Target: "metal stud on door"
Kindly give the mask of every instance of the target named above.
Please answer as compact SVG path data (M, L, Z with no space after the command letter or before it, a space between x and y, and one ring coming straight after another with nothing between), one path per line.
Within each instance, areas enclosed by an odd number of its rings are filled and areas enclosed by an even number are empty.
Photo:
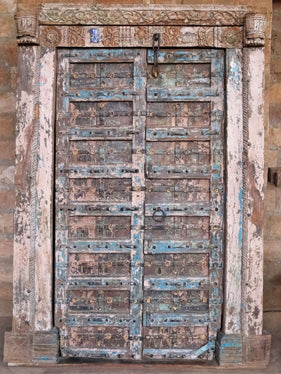
M58 79L56 145L56 297L55 320L60 332L61 354L67 357L137 360L174 359L212 359L215 336L220 327L221 303L223 192L223 52L215 50L157 50L157 74L151 74L155 61L155 51L142 49L65 49L58 52Z

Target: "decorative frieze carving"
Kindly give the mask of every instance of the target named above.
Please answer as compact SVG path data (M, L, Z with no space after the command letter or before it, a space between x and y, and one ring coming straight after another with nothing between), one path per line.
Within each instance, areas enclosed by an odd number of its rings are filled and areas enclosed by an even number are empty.
M89 24L102 25L190 25L211 25L215 26L222 25L243 25L244 16L247 13L246 8L240 7L238 9L230 8L221 9L218 7L205 7L199 8L190 7L189 9L178 6L171 9L168 7L159 8L159 6L155 7L150 5L149 8L137 8L133 9L128 7L108 8L93 5L77 6L71 6L65 7L48 4L42 6L39 17L40 24L51 25L69 25L76 24L85 25Z
M250 13L246 15L245 21L244 42L245 46L264 46L265 42L265 40L266 18L264 14L258 14Z
M16 24L17 30L17 36L18 44L39 44L38 41L38 20L36 15L34 14L26 14L18 13L15 17Z
M152 39L154 33L160 33L161 43L161 47L205 47L228 48L242 48L242 43L243 31L242 27L216 27L162 26L95 26L95 28L88 26L40 26L40 45L48 47L70 47L74 46L79 47L133 47L137 46L148 47L152 47Z

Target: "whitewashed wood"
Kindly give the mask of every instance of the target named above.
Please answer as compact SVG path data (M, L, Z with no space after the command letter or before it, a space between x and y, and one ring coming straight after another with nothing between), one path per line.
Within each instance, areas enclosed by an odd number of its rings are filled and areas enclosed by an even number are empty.
M17 98L16 155L15 180L16 192L16 206L14 218L15 229L14 240L13 287L13 331L25 332L32 328L34 315L34 265L33 261L34 255L34 239L31 218L33 207L32 184L35 178L36 167L35 164L37 155L34 151L34 146L37 126L36 119L37 97L35 88L39 85L37 70L39 54L39 47L21 47L19 50L19 71L20 75Z
M246 220L247 228L247 238L243 254L243 283L244 291L243 300L243 333L246 335L261 335L263 326L263 231L262 226L263 222L264 176L264 95L264 48L250 48L244 50L244 69L245 79L248 83L245 97L244 98L244 106L247 111L248 119L248 127L246 133L248 133L248 151L246 176L247 194L247 215Z
M52 282L53 250L52 246L53 228L52 216L53 192L53 127L55 108L54 104L55 92L55 50L42 49L40 63L40 95L39 116L40 128L38 140L38 159L36 181L36 187L37 193L36 198L37 202L35 220L36 220L35 255L35 288L36 292L35 297L36 302L35 327L36 331L46 331L52 329Z
M226 87L227 93L227 120L226 137L227 141L226 154L227 179L226 192L226 237L225 260L225 289L224 312L224 330L225 334L237 334L241 332L241 322L240 318L241 312L241 257L242 249L243 193L242 157L243 149L243 119L242 96L242 50L229 49L226 54L227 78Z

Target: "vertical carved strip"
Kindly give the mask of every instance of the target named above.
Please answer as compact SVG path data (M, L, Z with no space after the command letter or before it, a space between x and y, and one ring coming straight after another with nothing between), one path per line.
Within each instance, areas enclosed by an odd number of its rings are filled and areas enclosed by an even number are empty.
M143 114L146 110L146 99L145 95L146 91L146 50L140 50L134 61L134 88L136 92L136 97L134 101L134 121L133 119L134 130L138 132L133 138L133 148L137 150L132 156L132 166L138 170L138 174L132 175L132 186L134 190L132 193L132 205L138 207L138 211L132 214L132 225L142 227L144 224L145 178L145 155L143 151L145 148L145 132L146 118ZM131 350L137 359L142 359L142 322L143 308L142 304L143 296L143 268L141 265L144 261L143 251L144 235L144 230L140 229L132 229L131 234L131 238L135 248L131 254L131 260L134 265L132 268L132 279L135 284L131 289L131 298L133 299L131 303L131 314L135 322L131 327L131 335L135 338L131 343Z
M55 112L54 108L55 66L55 51L48 49L42 49L40 63L40 97L39 112L40 130L38 140L38 158L36 182L37 191L36 202L36 215L35 220L36 224L35 271L35 287L36 293L35 298L36 302L35 325L36 330L49 330L52 326L52 253L52 227L53 171L53 117Z
M245 219L247 226L247 238L244 249L243 258L243 329L246 335L258 335L262 334L262 302L263 280L263 233L262 226L263 218L264 156L263 94L264 88L264 48L250 48L244 50L245 78L247 86L247 95L244 95L244 107L248 109L245 124L247 127L245 134L248 132L248 163L245 177L247 186L247 208Z
M226 273L225 286L224 317L224 330L225 334L239 334L241 331L241 264L242 242L243 208L243 187L242 164L243 140L243 119L242 96L242 50L230 49L226 53L226 62L227 70L226 85L228 102L227 111L227 121L226 138L227 142L226 153L227 180L226 219L226 244L225 275Z
M13 313L14 317L13 326L13 331L17 331L23 333L32 328L34 312L32 308L34 296L34 281L33 276L34 272L33 255L33 249L34 247L31 224L32 206L32 186L35 182L35 178L36 168L34 168L34 160L36 160L36 153L34 153L34 142L36 142L37 130L37 124L36 87L39 85L36 65L37 65L39 51L38 47L21 47L19 50L18 66L20 79L18 87L17 104L17 110L18 116L17 120L16 157L16 169L15 176L16 194L15 225L14 248L14 272Z

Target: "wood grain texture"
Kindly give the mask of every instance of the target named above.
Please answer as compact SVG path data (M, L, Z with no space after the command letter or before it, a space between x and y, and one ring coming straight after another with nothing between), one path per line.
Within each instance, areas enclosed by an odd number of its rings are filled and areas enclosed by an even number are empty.
M227 126L226 130L227 136L227 181L226 220L226 256L225 263L226 269L224 315L224 330L226 334L239 334L241 331L241 264L242 253L243 209L243 192L242 188L243 184L242 180L243 176L242 162L243 144L242 138L243 134L242 88L242 57L241 50L228 50L226 55L227 57L227 95L229 104L227 108Z
M36 306L35 313L35 329L38 331L47 331L52 329L52 294L53 236L53 171L53 157L52 153L53 141L54 117L54 109L55 89L55 71L54 67L55 57L55 50L42 49L41 53L40 66L40 88L39 95L40 99L39 112L39 118L41 130L39 134L37 148L37 164L36 187L36 202L35 223L36 227L35 240L35 288L36 292L35 297Z
M21 77L18 88L17 103L18 119L17 117L16 159L15 184L16 186L16 207L14 219L15 223L13 278L14 276L13 291L13 314L14 318L13 327L13 331L25 333L34 325L34 245L34 221L35 197L34 193L35 189L36 160L37 120L36 114L38 110L38 95L34 93L39 85L38 65L39 51L37 47L21 47L19 51L19 73Z
M262 308L263 302L262 298L263 282L263 226L264 174L264 103L263 98L264 76L264 49L249 48L244 51L245 57L244 59L245 77L248 83L247 88L247 97L244 98L244 104L248 111L247 127L248 143L248 160L246 173L247 193L247 207L246 214L247 234L243 260L243 281L245 285L243 299L243 329L246 335L261 335L263 327L262 318Z

